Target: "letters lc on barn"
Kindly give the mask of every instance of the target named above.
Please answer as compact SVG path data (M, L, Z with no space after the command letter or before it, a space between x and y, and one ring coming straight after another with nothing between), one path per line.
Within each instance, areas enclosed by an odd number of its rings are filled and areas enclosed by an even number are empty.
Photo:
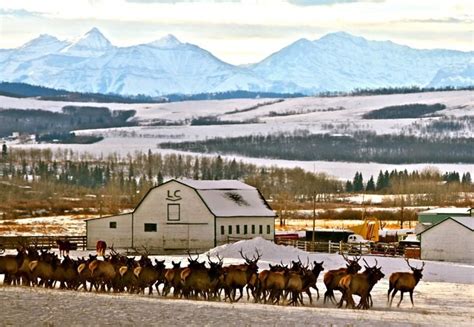
M173 201L178 201L182 199L182 197L178 194L180 194L180 190L176 190L174 191L168 190L167 192L167 196L166 200Z

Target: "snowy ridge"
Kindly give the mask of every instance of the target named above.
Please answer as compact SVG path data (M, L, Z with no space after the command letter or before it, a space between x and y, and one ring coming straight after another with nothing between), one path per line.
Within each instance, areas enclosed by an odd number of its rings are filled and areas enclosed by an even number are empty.
M84 57L96 57L100 56L104 54L108 51L114 48L108 39L107 40L97 28L93 28L75 42L70 45L62 50L61 49L61 54L73 56Z
M317 40L300 39L256 64L241 66L230 65L217 58L211 53L195 45L181 42L171 34L149 43L126 47L115 47L97 28L93 28L73 43L61 41L52 36L43 35L16 49L0 50L0 80L26 83L81 92L115 93L124 95L143 94L154 96L173 93L192 94L238 90L279 92L283 93L300 92L308 94L323 91L349 91L355 88L373 88L395 86L464 86L473 84L474 74L472 67L473 53L447 50L419 50L389 42L371 41L342 32L329 34Z

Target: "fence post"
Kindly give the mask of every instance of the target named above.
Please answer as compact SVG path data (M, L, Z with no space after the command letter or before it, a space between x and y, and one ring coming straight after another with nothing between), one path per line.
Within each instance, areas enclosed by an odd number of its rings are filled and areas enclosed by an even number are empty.
M339 244L339 254L342 254L343 252L342 241L340 241Z
M329 239L328 246L328 253L331 254L331 242Z

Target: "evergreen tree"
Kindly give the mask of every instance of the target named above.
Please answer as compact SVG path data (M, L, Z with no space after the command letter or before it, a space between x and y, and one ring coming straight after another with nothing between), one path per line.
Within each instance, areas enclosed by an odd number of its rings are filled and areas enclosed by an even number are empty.
M385 185L385 180L383 172L380 169L377 179L376 186L376 190L379 191L383 189L384 189Z
M472 183L471 176L470 172L466 172L466 173L462 175L462 184L470 185Z
M199 180L200 169L199 160L198 158L195 158L194 162L193 171L193 179L198 180Z
M158 184L159 185L163 184L164 179L162 174L161 171L159 171L157 176L157 180Z
M353 192L353 186L352 182L348 180L347 182L346 180L346 183L345 188L346 192Z
M366 191L371 192L375 191L375 185L373 176L372 175L367 183L366 187Z
M2 160L5 161L7 160L8 154L8 149L6 144L3 144L2 147Z
M362 173L356 172L356 173L353 180L353 188L354 192L359 192L364 190L363 179Z

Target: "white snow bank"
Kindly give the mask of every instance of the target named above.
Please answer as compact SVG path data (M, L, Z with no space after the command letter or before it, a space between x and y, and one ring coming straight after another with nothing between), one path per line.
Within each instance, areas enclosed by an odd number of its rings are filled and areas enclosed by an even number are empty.
M279 245L259 237L257 237L252 239L239 241L235 243L227 244L213 248L208 253L212 256L219 254L220 257L242 259L239 250L246 256L251 259L254 256L256 256L256 249L262 256L260 260L274 262L280 262L280 260L287 261L291 259L296 260L298 256L306 258L309 253L294 247Z
M324 261L324 267L325 271L345 266L345 261L342 256L338 254L318 253L310 253L290 246L278 245L260 237L249 240L243 240L235 243L219 246L207 252L212 256L218 255L226 259L225 264L233 263L238 259L243 262L239 252L242 248L242 253L251 259L253 255L256 255L256 248L262 256L259 262L260 269L267 269L269 263L274 264L282 262L287 264L294 260L298 260L298 256L305 264L308 258L310 262L317 261L317 262ZM467 284L474 284L474 266L466 264L447 262L425 261L425 265L423 273L423 281L428 282L445 282ZM411 271L404 259L399 257L383 257L367 255L363 258L371 265L375 264L375 258L380 266L382 266L382 270L385 275L385 279L388 279L391 273L399 271ZM419 260L410 260L411 266L421 267L423 261ZM362 258L359 264L364 265Z

